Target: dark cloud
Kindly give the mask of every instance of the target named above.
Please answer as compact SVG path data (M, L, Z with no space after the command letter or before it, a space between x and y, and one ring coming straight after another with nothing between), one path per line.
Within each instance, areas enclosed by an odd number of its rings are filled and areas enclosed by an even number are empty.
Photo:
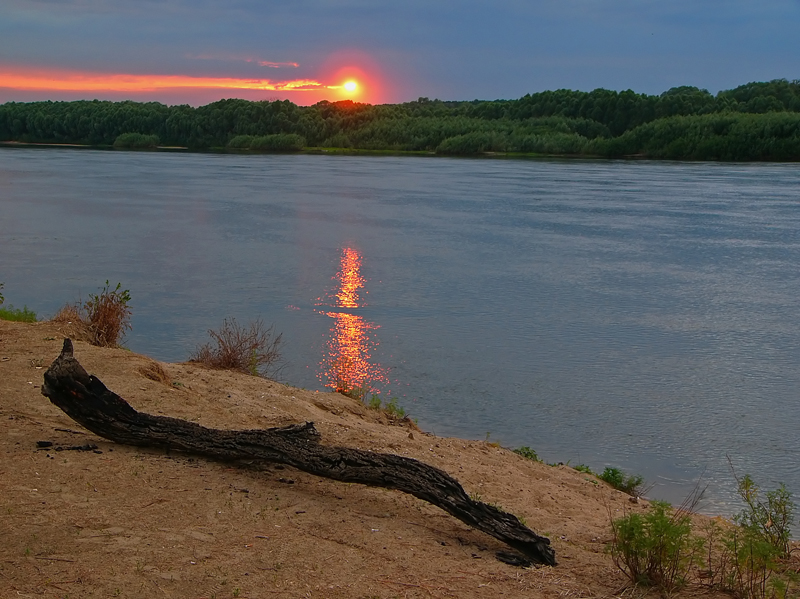
M765 0L757 4L747 0L661 1L647 0L528 0L447 2L439 0L392 2L357 0L299 0L291 3L247 0L0 0L0 63L117 72L244 77L265 77L264 70L292 70L292 77L321 77L336 53L347 50L369 57L393 83L391 102L424 96L458 99L516 97L530 92L563 87L586 89L602 87L657 93L676 85L689 84L716 90L753 80L800 77L798 30L800 23L799 0Z

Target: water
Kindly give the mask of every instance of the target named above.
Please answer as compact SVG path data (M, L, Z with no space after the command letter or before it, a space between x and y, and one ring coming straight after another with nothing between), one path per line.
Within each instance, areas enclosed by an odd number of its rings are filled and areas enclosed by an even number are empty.
M800 170L797 165L563 161L470 160L400 157L255 156L4 148L0 152L0 276L8 302L51 316L59 306L97 291L106 279L131 289L134 317L128 347L162 360L183 360L227 316L244 323L259 316L285 334L283 379L294 385L322 389L331 366L331 346L342 347L342 318L359 317L367 345L360 354L387 376L382 389L435 434L491 439L507 446L531 445L545 460L587 464L597 471L613 464L657 484L650 494L678 502L701 473L709 486L705 510L731 511L736 491L726 454L740 474L748 472L766 488L781 482L800 494L800 379ZM333 301L343 282L339 274L348 251L357 255L362 283L355 306Z

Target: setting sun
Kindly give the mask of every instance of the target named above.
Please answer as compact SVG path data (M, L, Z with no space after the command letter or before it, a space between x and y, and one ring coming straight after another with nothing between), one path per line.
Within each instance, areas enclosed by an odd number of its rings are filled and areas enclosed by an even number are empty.
M344 83L344 89L349 92L353 92L357 89L358 85L355 81L350 80Z

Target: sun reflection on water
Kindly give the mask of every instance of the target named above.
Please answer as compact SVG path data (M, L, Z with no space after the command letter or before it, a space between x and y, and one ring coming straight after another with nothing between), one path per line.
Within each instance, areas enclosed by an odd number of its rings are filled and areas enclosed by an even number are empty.
M345 309L349 311L331 310L320 310L320 312L334 320L320 366L318 377L324 385L342 393L364 394L371 392L378 393L377 386L388 381L386 369L371 361L373 349L378 346L378 340L370 332L381 327L374 323L366 321L363 317L350 311L364 306L359 293L364 288L365 280L361 273L362 257L358 251L348 246L343 251L338 272L332 279L337 282L335 289L328 294L328 302L321 300L317 305Z

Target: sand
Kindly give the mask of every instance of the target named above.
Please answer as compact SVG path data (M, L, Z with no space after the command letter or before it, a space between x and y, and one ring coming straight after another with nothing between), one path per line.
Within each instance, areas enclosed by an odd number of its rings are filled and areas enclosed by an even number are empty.
M347 598L598 597L642 595L642 590L632 589L605 550L610 537L609 517L649 507L572 468L533 462L491 442L438 437L421 431L411 422L394 420L339 394L306 391L247 375L206 369L194 363L160 364L168 378L152 381L153 359L121 349L98 348L76 341L75 354L85 368L141 411L187 419L214 428L258 428L313 420L325 443L411 456L440 468L457 478L466 490L525 519L529 527L553 540L559 566L522 568L500 563L494 554L508 548L488 535L475 531L434 506L400 492L341 483L270 464L231 465L182 454L114 444L84 430L41 395L42 374L59 353L66 329L50 322L29 324L0 321L0 440L3 459L0 468L0 597L126 597L209 598L306 597ZM706 594L704 589L693 586L682 595ZM97 450L55 450L84 444ZM37 441L52 441L51 448L37 449Z

